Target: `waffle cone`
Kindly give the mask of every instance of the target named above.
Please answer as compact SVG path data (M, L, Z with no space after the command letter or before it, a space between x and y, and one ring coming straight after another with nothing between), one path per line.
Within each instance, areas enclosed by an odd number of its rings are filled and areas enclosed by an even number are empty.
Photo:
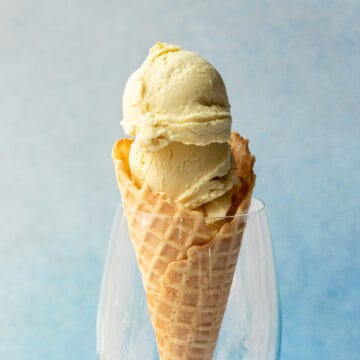
M150 314L156 337L160 360L212 360L227 302L245 227L245 217L235 216L225 223L216 231L209 228L200 212L187 209L173 204L165 193L154 193L146 186L138 188L132 180L128 162L129 151L132 141L128 139L123 139L116 142L113 149L113 157L118 185L120 190L132 240L141 272ZM231 215L246 213L249 209L255 178L253 171L254 158L248 148L248 142L235 132L231 134L231 147L237 166L237 174L241 183L233 190Z

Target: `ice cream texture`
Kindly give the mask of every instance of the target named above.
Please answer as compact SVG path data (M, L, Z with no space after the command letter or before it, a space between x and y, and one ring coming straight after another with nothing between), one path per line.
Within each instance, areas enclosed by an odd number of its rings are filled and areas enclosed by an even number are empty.
M184 50L177 46L163 43L158 43L149 50L151 51L140 68L132 74L126 85L123 98L123 125L126 133L137 138L138 143L150 150L155 150L176 141L186 144L208 145L214 142L225 142L229 139L231 124L230 108L224 83L221 77L214 67L197 54Z
M165 192L177 204L188 208L202 210L208 218L225 216L231 204L231 189L239 181L235 174L235 165L228 141L230 137L231 127L230 107L224 83L216 69L208 62L198 55L171 44L157 43L150 51L142 66L132 74L126 85L123 97L123 119L122 124L127 135L134 136L135 140L130 148L129 163L133 180L139 187L145 184L154 192Z

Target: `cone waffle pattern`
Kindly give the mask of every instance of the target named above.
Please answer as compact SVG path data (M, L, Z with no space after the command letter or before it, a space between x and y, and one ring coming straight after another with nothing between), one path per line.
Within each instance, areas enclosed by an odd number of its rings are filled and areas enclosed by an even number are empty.
M118 140L113 149L113 156L118 184L121 192L132 241L134 245L138 262L142 276L152 322L155 331L159 353L161 360L212 360L233 277L240 248L242 236L245 226L245 217L233 217L231 221L223 225L219 231L210 230L199 212L173 205L165 193L153 194L148 187L137 188L131 178L128 162L128 155L131 144L131 139ZM254 158L248 150L248 141L233 132L231 140L231 146L237 166L237 175L240 180L240 186L234 190L232 202L232 214L240 214L248 211L255 179L253 171Z

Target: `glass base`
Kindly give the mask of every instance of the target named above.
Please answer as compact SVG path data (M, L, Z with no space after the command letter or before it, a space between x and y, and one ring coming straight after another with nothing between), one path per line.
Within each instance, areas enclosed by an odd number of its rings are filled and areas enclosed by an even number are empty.
M245 359L250 360L271 360L279 358L281 325L279 304L272 247L263 201L253 198L250 210L246 217L247 222L228 300L214 356L215 360ZM155 336L148 311L143 285L134 250L129 234L126 218L122 207L120 206L115 216L113 231L108 251L104 272L98 310L97 329L97 352L100 360L137 360L141 359L154 360L159 359Z

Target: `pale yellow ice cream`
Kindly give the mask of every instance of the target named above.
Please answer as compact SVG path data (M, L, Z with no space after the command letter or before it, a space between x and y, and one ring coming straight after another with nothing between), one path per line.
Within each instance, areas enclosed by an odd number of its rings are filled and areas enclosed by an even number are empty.
M126 85L123 98L123 119L122 124L126 133L136 138L130 150L129 163L133 179L138 186L147 185L155 192L166 192L175 203L193 209L199 209L209 217L218 217L225 216L231 204L231 189L238 180L234 174L234 163L228 141L230 137L231 125L230 107L223 80L214 67L198 55L189 51L181 50L178 46L158 43L150 51L149 55L139 69L132 74Z
M176 203L180 203L186 207L193 209L198 207L220 197L232 188L236 179L231 170L233 167L230 146L226 143L214 143L205 146L187 145L179 142L175 142L157 151L150 152L142 151L135 140L132 146L130 152L129 162L133 178L138 185L140 185L145 182L153 189L157 191L166 192Z
M231 127L230 107L228 100L224 83L221 77L214 67L198 55L189 51L181 50L178 46L158 43L150 51L149 55L140 68L129 79L126 85L123 98L123 111L124 115L122 124L127 134L131 136L136 136L137 141L148 150L155 150L176 141L186 144L207 145L216 142L225 142L229 139Z

